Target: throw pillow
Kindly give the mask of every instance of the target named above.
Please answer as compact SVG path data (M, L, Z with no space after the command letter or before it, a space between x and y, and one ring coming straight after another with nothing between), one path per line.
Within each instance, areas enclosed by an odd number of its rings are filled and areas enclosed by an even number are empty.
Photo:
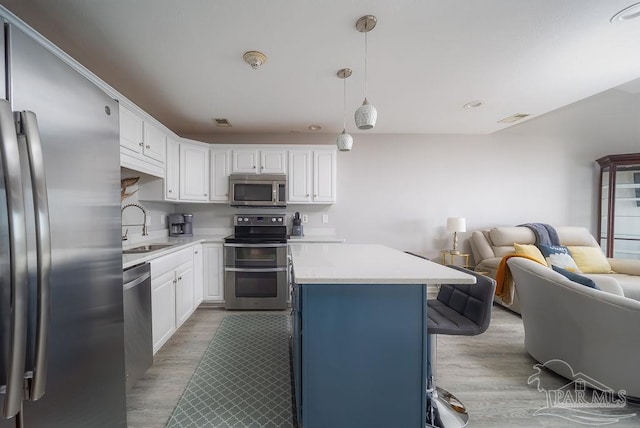
M552 265L552 269L566 277L567 279L594 289L600 289L593 280L589 278L561 268L556 266Z
M581 272L586 273L612 273L612 268L601 249L599 247L579 246L568 246L569 251Z
M547 262L550 266L556 266L568 270L568 271L580 273L580 270L571 256L567 247L561 246L554 246L539 244L538 246L545 258Z
M548 267L548 265L544 257L539 249L535 245L531 244L522 244L514 243L514 246L516 254L521 255L527 256L533 258L541 264Z

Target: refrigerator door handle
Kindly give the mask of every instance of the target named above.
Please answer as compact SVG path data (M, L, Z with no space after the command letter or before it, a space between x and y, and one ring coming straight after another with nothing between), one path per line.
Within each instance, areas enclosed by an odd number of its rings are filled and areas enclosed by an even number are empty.
M13 116L9 102L5 100L0 100L0 151L3 165L7 202L10 257L11 297L11 306L8 359L4 405L2 411L2 417L11 418L20 412L24 395L25 358L27 341L28 281L27 247L24 196L17 136Z
M50 293L51 253L51 240L48 198L45 175L44 160L36 114L30 111L21 111L19 115L21 126L21 130L25 137L29 161L30 169L35 217L36 235L37 277L37 313L35 341L35 353L32 382L28 399L35 402L45 394L48 362L48 344L51 300Z

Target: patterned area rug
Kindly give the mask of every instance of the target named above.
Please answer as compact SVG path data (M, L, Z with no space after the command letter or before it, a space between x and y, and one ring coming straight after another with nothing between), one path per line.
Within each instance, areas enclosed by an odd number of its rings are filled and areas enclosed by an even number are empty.
M194 373L166 426L170 428L200 428L204 427L221 428L268 428L293 427L293 421L289 347L289 320L286 314L243 314L225 316Z

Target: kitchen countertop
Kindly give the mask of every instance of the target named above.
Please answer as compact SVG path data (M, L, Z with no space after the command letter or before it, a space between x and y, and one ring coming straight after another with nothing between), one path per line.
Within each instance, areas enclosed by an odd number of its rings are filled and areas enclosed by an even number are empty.
M223 243L224 239L228 234L223 235L196 235L193 237L168 237L139 242L124 246L123 249L146 245L164 243L171 243L176 245L151 252L137 254L123 254L123 269L142 263L147 262L153 259L178 251L182 250L200 243Z
M339 238L334 235L309 235L305 236L291 236L287 238L288 244L309 243L342 243L346 240L343 238Z
M291 247L291 251L295 281L299 284L453 284L475 283L475 277L433 262L381 245L348 244L328 243L327 244L297 245Z

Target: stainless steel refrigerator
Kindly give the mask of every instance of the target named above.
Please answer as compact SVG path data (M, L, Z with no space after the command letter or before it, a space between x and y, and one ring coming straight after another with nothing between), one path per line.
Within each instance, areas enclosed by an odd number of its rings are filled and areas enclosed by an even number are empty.
M126 427L125 369L124 364L122 267L120 234L119 159L118 103L17 27L5 23L0 44L4 49L0 58L0 313L0 428L13 427L21 417L25 428Z

